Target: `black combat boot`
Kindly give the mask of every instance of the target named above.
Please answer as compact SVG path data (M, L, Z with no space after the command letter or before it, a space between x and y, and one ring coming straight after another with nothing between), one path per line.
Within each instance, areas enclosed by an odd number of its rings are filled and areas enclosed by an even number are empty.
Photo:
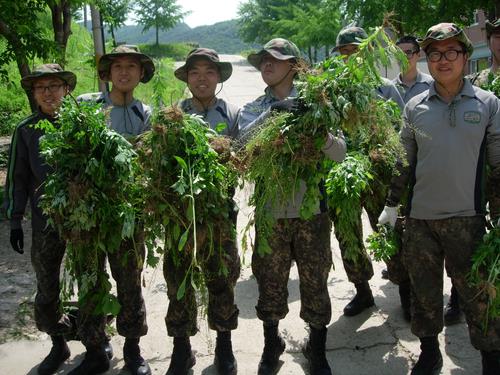
M258 375L274 375L278 369L280 355L284 352L285 347L285 343L278 331L278 322L264 322L264 349L258 367Z
M226 331L224 332L218 331L217 334L214 363L219 375L237 375L237 363L232 350L231 335L231 331Z
M353 299L346 305L343 311L345 316L354 316L359 314L366 309L374 305L374 301L371 289L367 281L356 284L355 285L357 292Z
M87 347L87 349L84 360L74 369L68 375L91 375L100 374L105 372L109 369L110 365L110 361L104 348L104 345L96 346L97 347L91 346Z
M407 281L401 282L399 285L399 292L400 300L403 312L404 319L408 322L412 321L411 320L411 285L409 280Z
M151 375L151 370L148 364L141 355L140 352L139 341L141 340L138 338L126 338L123 349L123 354L125 366L129 371L132 375Z
M444 310L444 325L449 326L454 325L460 323L462 315L462 312L460 308L458 294L456 289L453 285L450 292L450 297L448 302Z
M64 336L51 336L52 343L52 347L49 353L40 364L37 371L39 375L45 375L54 374L60 366L70 355L70 351L65 340Z
M496 375L500 374L500 351L481 351L482 361L482 375Z
M327 328L325 327L320 328L320 329L310 326L310 334L309 339L306 343L302 350L304 355L309 363L310 375L332 375L331 369L326 358L325 353L325 348L327 332Z
M169 367L167 371L166 375L184 375L188 373L189 369L195 365L196 361L194 354L192 352L189 337L174 337L174 343L173 350Z
M432 336L430 337L425 337L420 339L421 345L420 344L421 352L418 360L416 364L411 371L411 375L435 375L439 374L443 364L442 356L439 348L439 344L437 336Z

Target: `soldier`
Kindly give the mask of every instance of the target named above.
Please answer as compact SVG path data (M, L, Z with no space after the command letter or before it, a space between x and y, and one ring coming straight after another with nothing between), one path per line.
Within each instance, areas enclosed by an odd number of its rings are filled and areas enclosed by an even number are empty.
M98 72L102 81L111 81L113 87L109 93L88 94L78 97L79 101L94 101L110 109L109 118L109 127L127 138L137 136L150 128L151 108L133 97L134 91L140 82L147 83L153 76L155 68L152 59L141 53L136 46L123 45L115 48L108 54L103 55L99 61ZM135 239L123 240L118 251L108 254L111 272L117 286L118 301L121 306L117 319L117 329L119 334L125 337L123 352L125 365L132 374L146 375L151 373L149 365L140 354L139 340L147 333L146 312L141 286L141 277L145 251L142 229L136 229ZM105 353L106 337L104 331L106 317L93 315L90 305L81 317L80 336L87 350L84 361L69 374L75 375L104 372L109 368L109 360ZM104 271L104 258L101 264Z
M302 351L309 362L311 374L332 374L325 356L325 349L327 330L326 326L331 318L331 304L327 286L328 275L332 264L330 241L331 225L326 210L326 200L317 203L316 214L309 220L300 219L299 210L305 188L302 184L301 190L284 205L272 206L270 210L277 221L268 239L272 254L260 255L254 250L252 257L252 270L259 286L259 298L256 308L258 318L263 321L265 343L263 353L257 369L259 375L273 374L278 370L279 358L285 348L285 344L278 331L278 323L288 313L287 298L287 283L292 260L296 262L298 268L301 288L301 318L310 325L310 337ZM289 40L277 38L268 42L263 49L248 56L249 63L260 71L263 79L267 86L264 95L245 105L242 110L239 124L242 133L248 134L268 116L271 111L294 111L297 107L297 92L293 81L301 61L299 49ZM342 161L345 156L346 146L343 138L329 135L323 148L325 155L334 161ZM255 244L257 248L260 234L257 230Z
M471 270L472 255L485 233L484 183L485 161L492 167L492 178L489 182L494 199L490 199L490 215L496 219L500 214L498 194L500 170L500 103L494 95L471 85L463 76L468 57L472 54L473 46L462 29L452 23L441 23L430 28L420 45L426 54L429 71L435 81L428 90L410 100L404 111L404 126L401 132L401 138L406 151L408 166L393 177L390 190L380 223L395 224L396 207L405 188L411 183L404 239L403 256L410 276L412 289L412 313L411 330L421 341L421 353L411 375L438 373L442 366L442 357L439 349L438 334L443 329L442 302L443 262L456 288L467 320L472 345L482 353L483 375L500 374L500 320L496 318L490 320L487 327L483 327L487 304L487 295L477 287L469 284L467 276Z
M358 234L359 241L356 249L351 249L348 243L344 238L344 233L338 230L338 218L334 211L330 209L330 216L333 222L335 235L338 241L345 270L350 282L354 283L357 292L353 299L344 307L344 316L356 316L366 309L374 305L373 295L368 282L373 277L373 269L370 258L366 251L363 240L361 213L361 207L358 221L352 230ZM384 206L387 186L391 176L384 176L382 170L379 175L374 180L375 185L370 188L370 192L364 195L362 204L368 215L372 229L376 230L377 219ZM347 57L357 52L362 40L368 37L363 28L351 25L346 27L339 32L333 52L337 52ZM376 89L376 93L385 100L393 100L402 111L404 104L397 89L392 82L383 77L383 84ZM346 256L349 253L358 255L356 261Z
M24 216L26 204L29 198L31 210L32 240L31 258L37 281L37 291L34 304L36 325L38 329L50 335L52 342L52 347L48 356L42 361L37 370L40 375L53 374L71 354L63 335L71 331L72 325L68 317L61 309L59 276L63 257L65 252L65 244L54 229L47 226L47 220L39 205L40 198L43 194L43 184L51 171L40 155L39 140L44 131L34 127L41 120L55 122L63 97L76 87L76 76L71 72L65 71L57 64L46 64L36 68L30 75L22 77L21 84L24 89L31 92L37 105L37 110L17 126L13 135L11 144L6 185L4 206L11 225L10 242L15 251L22 254L24 245L24 236L21 222Z
M478 73L469 77L472 83L480 87L489 84L493 79L495 75L499 74L500 62L500 18L491 23L488 19L485 24L486 27L487 43L492 55L492 63L491 68L485 69Z
M214 363L220 375L235 375L237 371L237 363L232 351L231 331L237 328L239 310L234 302L234 288L240 273L240 262L236 239L236 223L237 211L232 197L228 203L228 216L230 220L225 228L217 228L213 238L217 239L214 248L223 250L223 256L217 251L211 253L207 237L199 247L198 255L206 280L209 298L208 303L208 323L210 328L217 331ZM221 62L215 50L204 48L196 48L188 54L185 64L178 68L174 73L179 80L186 82L193 97L183 100L179 105L185 113L200 115L213 130L223 122L226 126L221 134L234 138L239 134L237 121L239 109L235 106L216 96L217 85L226 81L232 75L232 65L228 62ZM169 368L167 374L172 375L185 374L195 363L195 358L191 350L190 339L197 331L197 306L194 290L188 286L183 299L177 300L177 292L191 264L191 259L188 255L182 259L179 265L175 263L169 251L165 253L163 270L168 289L169 305L166 320L168 335L174 337L174 345ZM228 271L227 276L219 273L221 262L223 258L224 266Z

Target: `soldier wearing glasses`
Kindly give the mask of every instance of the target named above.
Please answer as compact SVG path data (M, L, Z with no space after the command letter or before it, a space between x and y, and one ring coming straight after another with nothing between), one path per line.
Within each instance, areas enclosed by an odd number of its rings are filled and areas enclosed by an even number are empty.
M400 136L406 151L408 165L393 177L384 213L379 222L394 225L396 208L405 189L409 187L411 192L407 208L403 255L411 281L412 316L411 330L420 340L421 353L411 375L439 373L443 363L437 336L443 327L442 304L443 264L456 287L467 320L472 346L481 351L484 375L500 374L500 318L491 319L485 328L483 324L487 311L487 295L478 288L468 283L467 276L471 270L472 255L485 233L484 177L486 164L490 165L492 178L488 183L494 197L498 197L500 184L500 103L494 95L472 85L464 76L464 69L474 48L463 30L451 23L441 23L430 28L419 46L426 52L428 66L434 82L428 90L410 100L404 111L404 125ZM500 217L500 199L490 199L491 217Z
M34 126L41 120L55 121L64 96L76 87L76 76L71 72L65 71L57 64L45 64L33 70L31 74L22 78L21 84L24 89L31 92L37 105L37 110L17 126L12 138L8 166L4 205L11 225L10 242L16 252L23 254L24 240L22 221L28 200L31 208L32 241L31 258L37 281L37 291L34 304L35 320L38 329L50 335L52 342L51 351L38 367L37 373L42 375L55 373L61 364L71 355L64 336L72 330L69 318L62 312L60 297L60 270L66 246L54 229L47 227L46 217L39 206L39 200L43 193L43 185L50 170L40 156L39 141L44 132Z

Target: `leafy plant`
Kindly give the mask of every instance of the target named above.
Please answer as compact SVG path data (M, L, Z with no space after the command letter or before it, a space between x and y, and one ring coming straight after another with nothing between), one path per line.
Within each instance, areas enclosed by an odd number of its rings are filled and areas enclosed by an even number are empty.
M481 86L484 89L492 92L496 95L494 96L500 97L500 75L496 75L496 77L491 71L488 75L487 79L487 83Z
M64 300L69 299L74 293L75 282L78 284L78 300L82 306L89 303L96 307L94 313L117 314L120 307L116 297L110 293L111 286L107 272L103 272L101 263L106 254L116 252L123 238L133 238L138 207L133 204L137 191L134 178L136 166L136 155L130 143L117 133L107 129L105 115L98 105L90 103L77 104L71 99L64 99L56 125L45 120L37 125L45 133L40 142L41 153L47 163L53 169L53 173L49 174L44 186L45 192L41 202L42 209L48 216L49 224L53 226L67 244L66 252L65 275L62 294Z
M146 230L146 245L148 249L148 263L155 265L159 259L157 255L167 252L176 265L180 265L182 260L188 258L190 262L186 275L178 291L177 298L182 299L189 284L196 289L204 285L204 277L199 268L200 257L198 251L201 246L208 246L210 254L218 250L222 261L223 253L221 248L215 248L214 232L226 227L226 232L231 233L234 229L228 215L229 188L235 184L235 175L228 166L221 163L219 155L210 144L221 143L221 138L203 122L200 117L184 114L177 106L161 109L153 121L152 130L142 135L137 146L141 168L139 179L145 208L144 219ZM157 238L165 238L163 247L158 243ZM221 261L221 273L227 273Z
M376 261L388 261L399 251L399 247L397 243L396 233L394 229L387 225L378 225L377 230L367 237L368 248L373 255Z
M378 29L359 46L359 51L345 61L340 57L333 57L320 64L313 70L302 70L296 83L299 99L307 110L300 114L272 114L257 128L242 152L244 178L256 185L249 203L255 207L254 219L248 225L255 224L260 234L257 251L261 254L269 253L270 249L267 240L275 221L268 207L289 201L303 183L306 188L303 201L299 202L301 218L308 219L313 215L320 198L319 183L327 177L331 166L322 150L328 135L346 133L350 147L369 156L372 161L383 165L391 174L398 159L402 159L403 150L394 126L400 122L399 111L395 103L379 100L374 89L382 84L378 71L378 64L388 65L392 56L405 61L406 57L393 45L382 28Z
M482 242L475 251L472 258L473 263L469 277L469 282L474 285L480 288L481 293L486 294L488 302L487 313L483 325L486 331L490 319L496 319L500 317L500 232L500 228L495 227L483 237Z

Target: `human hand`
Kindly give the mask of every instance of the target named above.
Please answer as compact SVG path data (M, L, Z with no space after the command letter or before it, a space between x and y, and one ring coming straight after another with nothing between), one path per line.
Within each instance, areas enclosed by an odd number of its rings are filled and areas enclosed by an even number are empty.
M24 236L22 228L18 228L16 229L12 229L10 233L10 241L11 245L14 250L15 251L21 254L25 253L23 249L24 245Z
M397 207L393 207L385 206L383 210L378 219L378 224L382 225L387 224L389 224L393 229L395 226L395 224L398 217Z

